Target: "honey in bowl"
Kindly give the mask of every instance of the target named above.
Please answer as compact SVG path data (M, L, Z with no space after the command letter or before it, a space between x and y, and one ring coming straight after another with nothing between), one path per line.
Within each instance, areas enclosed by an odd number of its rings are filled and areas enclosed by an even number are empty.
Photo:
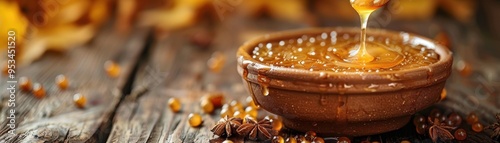
M435 63L439 60L439 55L433 49L429 49L424 45L417 44L410 41L405 41L404 37L409 35L403 32L399 34L403 37L403 40L393 40L393 38L381 35L373 36L368 36L367 41L367 52L375 56L373 61L364 64L352 63L345 60L349 58L351 50L353 46L359 44L359 41L357 40L358 34L346 33L337 34L336 30L328 33L326 32L319 35L304 35L300 37L292 39L268 42L259 44L252 50L252 58L262 63L269 65L280 67L303 69L313 71L353 72L372 72L395 71L425 66Z
M381 37L367 36L367 22L370 14L374 11L386 4L389 0L351 0L351 5L359 13L361 24L361 31L359 35L353 35L345 34L339 35L334 31L327 33L323 33L320 35L304 35L296 39L292 39L259 44L253 51L253 58L261 62L276 66L295 68L299 68L314 71L324 71L347 72L359 71L364 72L395 70L424 66L437 62L439 59L438 55L432 50L426 48L425 46L413 44L408 41L395 41L389 37ZM409 34L401 33L401 37ZM410 37L403 37L407 39Z
M439 101L446 80L450 75L452 59L450 50L429 39L413 34L377 29L366 30L366 25L361 28L352 28L308 29L268 34L245 43L238 51L238 71L255 103L263 109L282 117L283 123L287 128L304 132L312 130L320 134L340 136L361 136L377 134L397 129L407 124L413 113L426 108ZM382 6L388 1L374 0L368 4L356 0L351 3L360 13L363 22L363 11L365 16ZM374 2L382 2L376 6ZM396 108L400 110L391 110Z

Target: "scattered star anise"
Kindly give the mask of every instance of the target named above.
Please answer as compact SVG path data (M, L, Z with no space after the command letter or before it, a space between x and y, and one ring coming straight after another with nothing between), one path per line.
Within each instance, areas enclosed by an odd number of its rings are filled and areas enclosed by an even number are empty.
M489 126L488 128L493 130L493 135L492 133L491 138L496 140L500 139L500 113L498 113L497 112L496 117L497 122Z
M448 126L444 123L440 122L441 121L437 118L434 118L434 122L429 116L428 119L428 120L431 125L429 128L429 135L433 141L433 142L437 142L437 140L438 138L444 141L454 139L454 136L447 130L451 130L456 128Z
M246 122L241 125L237 130L238 134L243 135L245 135L248 139L253 140L266 140L271 138L274 133L274 132L272 129L272 125L270 120L268 119L264 119L258 122L251 118L245 118Z
M235 117L230 118L226 115L225 117L220 119L218 122L211 130L214 134L219 136L220 137L228 137L232 136L235 131L240 127L242 123L242 119L240 118L233 118Z

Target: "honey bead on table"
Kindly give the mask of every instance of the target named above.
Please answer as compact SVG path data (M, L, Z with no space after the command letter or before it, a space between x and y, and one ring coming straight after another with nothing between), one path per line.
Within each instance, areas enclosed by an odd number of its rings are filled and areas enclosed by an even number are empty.
M55 81L59 88L64 90L65 88L66 90L69 85L69 82L67 78L65 77L67 76L65 76L61 74L61 75L56 76Z
M257 118L258 114L258 111L254 108L250 106L245 108L245 113L249 115L254 118Z
M436 118L441 119L441 116L443 116L442 112L438 109L435 109L431 110L431 111L429 115L429 117L433 120Z
M182 106L182 105L179 99L175 98L171 97L173 98L171 98L168 100L168 104L172 112L176 113L179 112Z
M282 120L278 118L270 116L266 116L265 119L267 119L271 121L272 123L272 129L278 131L280 131L282 129L283 125Z
M304 137L305 137L306 140L313 141L317 134L313 131L310 131L306 132Z
M207 65L211 72L215 73L219 73L222 69L225 63L225 59L226 59L223 53L219 52L214 52L209 60L207 61Z
M215 93L208 93L203 96L202 96L201 100L209 100L212 104L214 107L214 109L222 107L225 101L224 94L222 93L217 92Z
M35 83L33 86L33 88L32 92L35 97L39 99L44 98L46 94L46 92L43 86L39 83Z
M233 141L229 140L225 140L221 143L233 143Z
M231 117L233 117L233 113L234 114L230 109L226 108L222 108L220 112L220 117L223 118L226 116Z
M462 117L456 113L455 112L451 112L453 113L449 114L448 118L446 122L447 125L453 127L457 127L461 125L462 121Z
M238 111L236 111L233 113L233 117L238 118L244 119L246 115L244 112Z
M478 132L478 133L483 131L484 127L481 123L477 122L473 124L472 125L472 129L473 131Z
M24 77L20 77L18 81L19 83L20 89L24 91L31 91L32 89L32 84L30 79L26 77L22 76Z
M195 113L191 113L190 115L189 113L188 119L189 125L192 127L196 127L200 126L202 122L202 118L199 114Z
M288 137L285 142L288 143L297 143L297 140L293 137Z
M201 101L200 105L204 113L211 114L214 110L214 106L210 100L206 99L205 99Z
M78 108L85 108L86 102L86 97L79 93L78 93L73 96L73 100L75 104Z
M115 78L119 76L120 74L120 70L121 70L119 65L112 61L107 61L104 63L104 67L108 75L109 76Z
M461 129L457 129L454 133L454 136L456 140L462 141L466 139L467 138L467 134L465 130L460 128Z
M311 142L314 143L325 143L324 139L320 137L318 137L314 138L315 139Z
M456 67L456 68L459 72L462 77L469 77L472 73L473 72L472 68L470 64L462 60L460 61L458 61L455 67Z
M231 101L229 105L232 107L233 111L238 111L234 109L243 110L243 105L239 102L235 100L234 100L232 101Z
M338 143L351 143L351 140L349 138L345 137L341 137L338 139Z
M415 126L416 127L416 131L417 133L422 135L426 134L426 132L428 129L428 125L425 123L420 123Z
M285 143L284 140L284 138L283 137L278 135L279 136L273 136L272 141L272 143Z
M479 119L477 115L473 112L471 112L470 114L469 112L469 116L468 114L466 121L467 119L467 123L471 125L479 121Z
M421 115L415 115L414 120L413 118L413 123L415 126L421 124L422 123L426 123L427 120L426 117L425 117Z

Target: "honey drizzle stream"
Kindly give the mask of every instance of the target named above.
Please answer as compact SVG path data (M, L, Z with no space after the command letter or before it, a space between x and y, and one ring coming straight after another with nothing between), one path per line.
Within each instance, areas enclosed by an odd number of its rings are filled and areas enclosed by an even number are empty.
M359 47L355 50L350 52L350 57L345 61L356 63L360 63L364 65L365 64L374 60L375 58L367 52L366 47L366 37L367 23L370 16L372 12L373 12L386 4L389 0L350 0L351 2L352 7L356 10L359 15L361 23L361 29L360 42Z
M356 57L356 61L352 61L355 62L367 63L373 61L375 58L367 52L366 47L366 38L367 22L370 16L373 11L358 11L360 18L361 24L361 28L360 45L357 51L356 50L356 55L351 55L351 57L354 56Z

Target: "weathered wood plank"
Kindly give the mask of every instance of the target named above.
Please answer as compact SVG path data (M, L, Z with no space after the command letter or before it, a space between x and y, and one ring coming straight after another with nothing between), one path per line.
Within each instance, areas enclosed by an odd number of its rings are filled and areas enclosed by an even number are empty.
M47 96L42 99L35 99L31 93L22 92L17 88L16 101L16 107L12 108L7 106L7 101L10 97L5 90L6 85L5 81L6 77L2 77L1 89L1 97L2 99L0 121L1 126L0 137L0 142L96 142L104 130L101 129L112 116L113 111L120 100L122 90L135 64L144 44L146 33L139 31L135 31L134 35L126 36L118 35L113 32L111 27L107 27L100 32L90 44L80 47L76 47L65 52L56 53L52 52L47 53L39 60L28 66L17 69L17 77L24 76L28 77L34 82L39 82L45 87ZM121 75L117 78L108 77L102 66L106 60L115 60L121 67ZM55 77L59 74L65 74L70 83L70 87L65 90L60 90L55 84ZM87 100L87 105L85 109L80 109L75 106L73 102L73 94L80 93L86 96ZM11 129L6 125L9 121L6 117L10 115L8 111L14 108L16 112L15 125L15 135L7 132Z

